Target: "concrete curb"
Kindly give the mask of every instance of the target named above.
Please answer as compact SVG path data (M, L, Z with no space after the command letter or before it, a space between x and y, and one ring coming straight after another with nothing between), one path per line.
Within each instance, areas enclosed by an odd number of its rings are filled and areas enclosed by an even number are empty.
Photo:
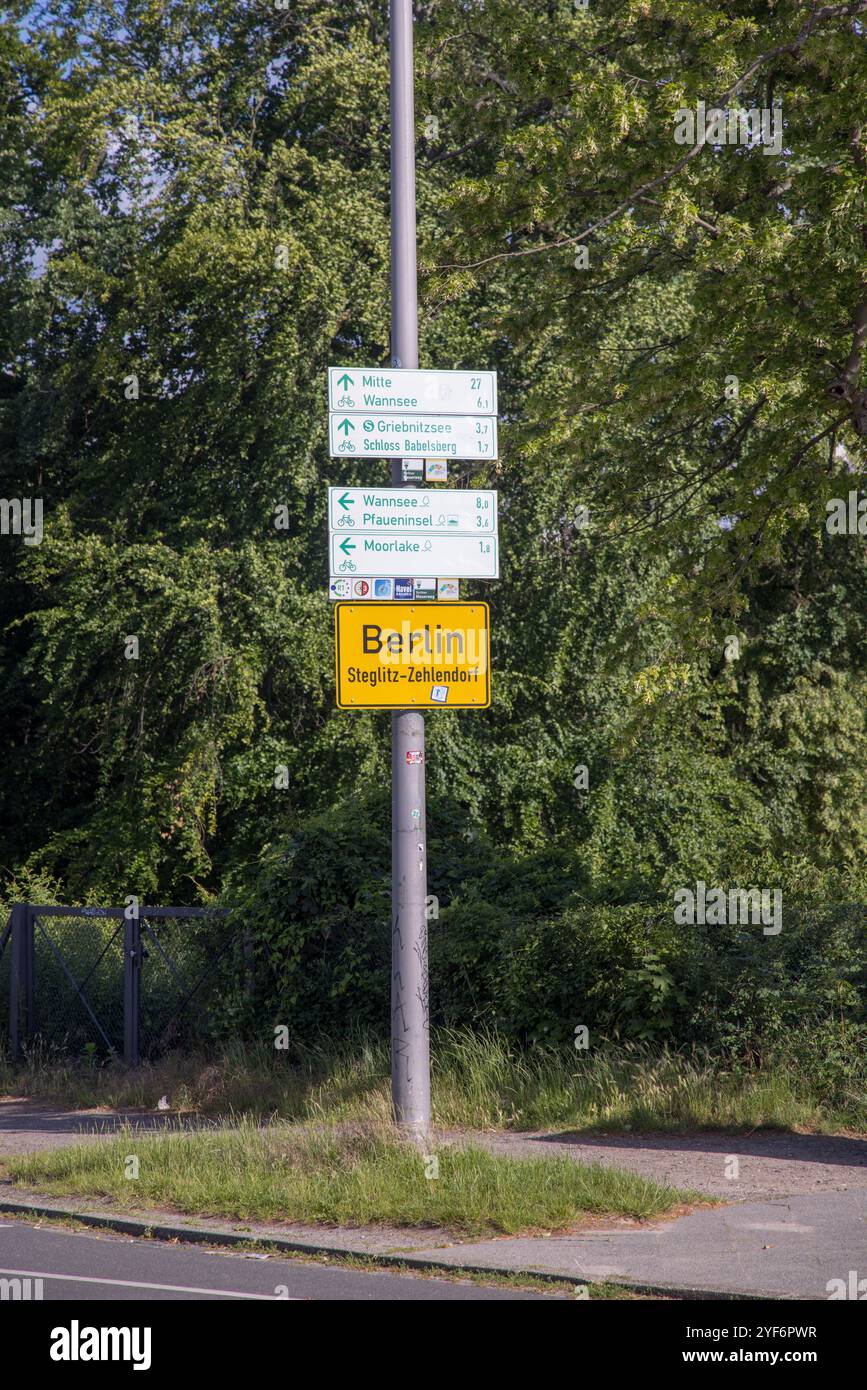
M139 1219L95 1212L84 1212L32 1203L0 1200L0 1213L63 1221L73 1221L86 1226L138 1237L219 1246L261 1246L273 1250L330 1257L336 1259L361 1259L384 1268L407 1268L446 1273L501 1276L529 1276L554 1284L562 1284L574 1287L584 1282L572 1276L520 1266L478 1265L439 1260L434 1256L391 1254L331 1246L318 1242L291 1240L280 1237L172 1225L160 1220ZM678 1287L659 1283L650 1284L609 1278L604 1281L606 1285L634 1292L686 1300L746 1301L787 1301L765 1293Z

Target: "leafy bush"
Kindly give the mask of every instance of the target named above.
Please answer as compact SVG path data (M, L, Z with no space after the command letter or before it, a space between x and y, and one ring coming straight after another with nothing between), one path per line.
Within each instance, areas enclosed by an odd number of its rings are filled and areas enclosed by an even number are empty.
M766 937L759 926L677 925L671 901L612 903L593 901L572 855L561 849L514 859L495 851L452 804L435 802L429 828L431 864L449 867L431 878L430 891L438 902L429 923L432 1024L454 1028L488 1028L525 1044L571 1045L577 1025L588 1026L594 1046L602 1040L691 1045L753 1065L785 1046L794 1033L864 1023L867 991L867 911L861 907L793 905L784 894L783 931ZM233 1029L260 1028L263 1016L288 1026L292 1037L343 1036L350 1022L385 1032L389 997L390 868L383 831L390 813L384 794L326 813L282 844L273 845L230 886L238 934L250 943L250 989L243 999L227 990L223 1008Z

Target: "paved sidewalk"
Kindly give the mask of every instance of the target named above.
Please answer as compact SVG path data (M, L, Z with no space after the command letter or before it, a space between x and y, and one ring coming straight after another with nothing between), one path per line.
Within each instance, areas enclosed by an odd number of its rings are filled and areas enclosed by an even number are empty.
M196 1116L146 1110L76 1109L21 1097L0 1097L0 1157L95 1141L111 1137L128 1126L140 1130L156 1131L181 1128L198 1129L215 1125L213 1121Z
M867 1138L765 1132L740 1135L712 1132L689 1135L595 1135L542 1132L532 1134L468 1132L464 1131L443 1134L456 1142L476 1142L507 1156L565 1157L588 1164L601 1164L630 1170L659 1182L723 1198L728 1201L756 1200L802 1194L858 1190L867 1195Z
M827 1299L830 1279L848 1280L850 1270L858 1271L861 1278L867 1277L867 1193L854 1191L698 1210L669 1222L649 1223L638 1230L598 1230L573 1235L486 1241L437 1251L440 1262L513 1267L529 1271L571 1274L576 1280L625 1282L777 1298Z

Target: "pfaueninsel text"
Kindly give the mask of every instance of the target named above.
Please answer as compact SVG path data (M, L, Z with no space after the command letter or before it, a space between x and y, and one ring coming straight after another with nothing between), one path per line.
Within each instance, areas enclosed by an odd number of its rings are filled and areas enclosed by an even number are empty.
M477 489L349 488L330 487L328 491L330 530L342 532L358 531L480 536L497 534L497 491Z

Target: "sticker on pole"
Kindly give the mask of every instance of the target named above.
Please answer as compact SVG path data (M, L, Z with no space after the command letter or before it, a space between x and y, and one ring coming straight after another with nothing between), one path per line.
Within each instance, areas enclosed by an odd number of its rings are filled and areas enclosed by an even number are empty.
M336 692L338 708L398 709L405 708L485 708L490 705L489 608L486 603L366 603L335 603Z

